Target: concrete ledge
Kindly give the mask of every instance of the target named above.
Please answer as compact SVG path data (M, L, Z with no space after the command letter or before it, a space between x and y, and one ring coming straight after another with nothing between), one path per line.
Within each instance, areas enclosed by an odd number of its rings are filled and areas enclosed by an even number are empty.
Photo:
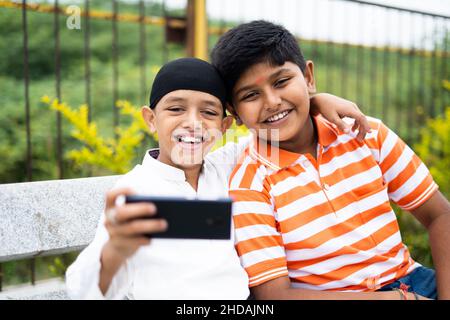
M37 282L35 286L29 285L23 285L6 288L5 287L5 291L0 292L0 300L70 300L66 293L65 288L65 284L63 280L58 278L59 279L53 279Z
M0 262L36 256L62 253L81 249L93 239L100 214L103 213L105 192L113 187L120 176L107 176L101 177L45 181L25 183L0 184Z

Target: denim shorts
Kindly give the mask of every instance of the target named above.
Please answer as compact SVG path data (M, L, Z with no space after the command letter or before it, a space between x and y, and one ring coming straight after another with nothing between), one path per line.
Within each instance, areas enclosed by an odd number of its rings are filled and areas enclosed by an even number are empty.
M394 289L399 288L402 283L408 286L408 291L413 292L425 297L432 299L437 299L437 290L435 276L435 270L421 266L415 269L410 273L394 282L385 286L377 291L389 291Z

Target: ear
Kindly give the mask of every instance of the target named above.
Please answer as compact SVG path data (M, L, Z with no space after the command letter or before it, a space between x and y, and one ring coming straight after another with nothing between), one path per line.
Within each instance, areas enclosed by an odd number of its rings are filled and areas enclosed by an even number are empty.
M306 63L306 68L304 72L304 76L307 86L308 92L310 95L316 93L316 88L314 76L314 65L312 61L308 60Z
M234 108L231 104L227 103L226 104L226 108L227 110L232 116L236 121L236 125L240 126L243 125L243 124L236 112Z
M143 118L149 129L151 133L155 133L156 131L155 119L156 117L154 111L147 106L143 106L141 109L141 113Z
M226 131L226 130L230 128L233 122L233 117L231 116L227 116L222 120L222 124L221 129L223 135Z

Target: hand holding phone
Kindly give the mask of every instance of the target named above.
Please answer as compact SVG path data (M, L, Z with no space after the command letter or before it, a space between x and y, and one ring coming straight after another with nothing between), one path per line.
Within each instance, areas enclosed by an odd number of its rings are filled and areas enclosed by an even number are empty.
M181 198L156 197L137 195L127 195L125 199L125 203L153 203L156 207L156 215L141 217L137 219L156 219L161 218L167 221L168 226L166 231L147 234L145 235L152 238L194 239L230 239L231 235L231 225L232 213L231 206L232 202L230 198L225 198L214 200L192 200Z
M149 203L138 203L124 204L125 196L134 194L133 190L129 188L120 188L108 191L106 194L105 219L104 224L109 235L109 239L103 247L100 258L101 262L99 285L101 292L105 294L114 276L122 264L138 250L142 246L148 245L151 240L143 235L145 234L165 231L167 227L167 222L162 219L137 219L135 218L146 216L151 217L156 214L156 209L154 205Z
M157 219L145 220L136 218L149 217L153 217L156 213L156 207L150 203L137 203L125 204L125 196L134 194L133 190L126 188L110 190L106 195L105 218L105 227L109 235L108 246L117 258L124 260L134 254L140 246L148 245L150 241L148 237L142 235L164 231L167 227L167 222L162 219Z

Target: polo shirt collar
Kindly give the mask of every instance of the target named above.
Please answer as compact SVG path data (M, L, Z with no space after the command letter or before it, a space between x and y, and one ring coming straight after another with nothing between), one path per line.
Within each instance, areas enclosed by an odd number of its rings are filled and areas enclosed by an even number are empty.
M155 149L150 149L146 152L143 160L142 165L145 169L151 171L153 175L157 174L165 179L176 181L185 181L186 179L184 171L180 169L166 164L156 159L159 155L159 148L153 148Z
M318 135L319 144L324 147L326 147L333 143L337 139L339 135L339 131L335 125L328 121L320 115L316 115L318 116L313 116L313 119L317 129Z
M258 138L255 135L251 141L249 150L250 154L254 159L259 161L263 164L275 170L279 170L292 164L302 156L301 154L288 151L269 144L261 144ZM336 127L331 123L319 115L312 117L318 136L318 144L325 147L333 143L337 138L339 133Z

